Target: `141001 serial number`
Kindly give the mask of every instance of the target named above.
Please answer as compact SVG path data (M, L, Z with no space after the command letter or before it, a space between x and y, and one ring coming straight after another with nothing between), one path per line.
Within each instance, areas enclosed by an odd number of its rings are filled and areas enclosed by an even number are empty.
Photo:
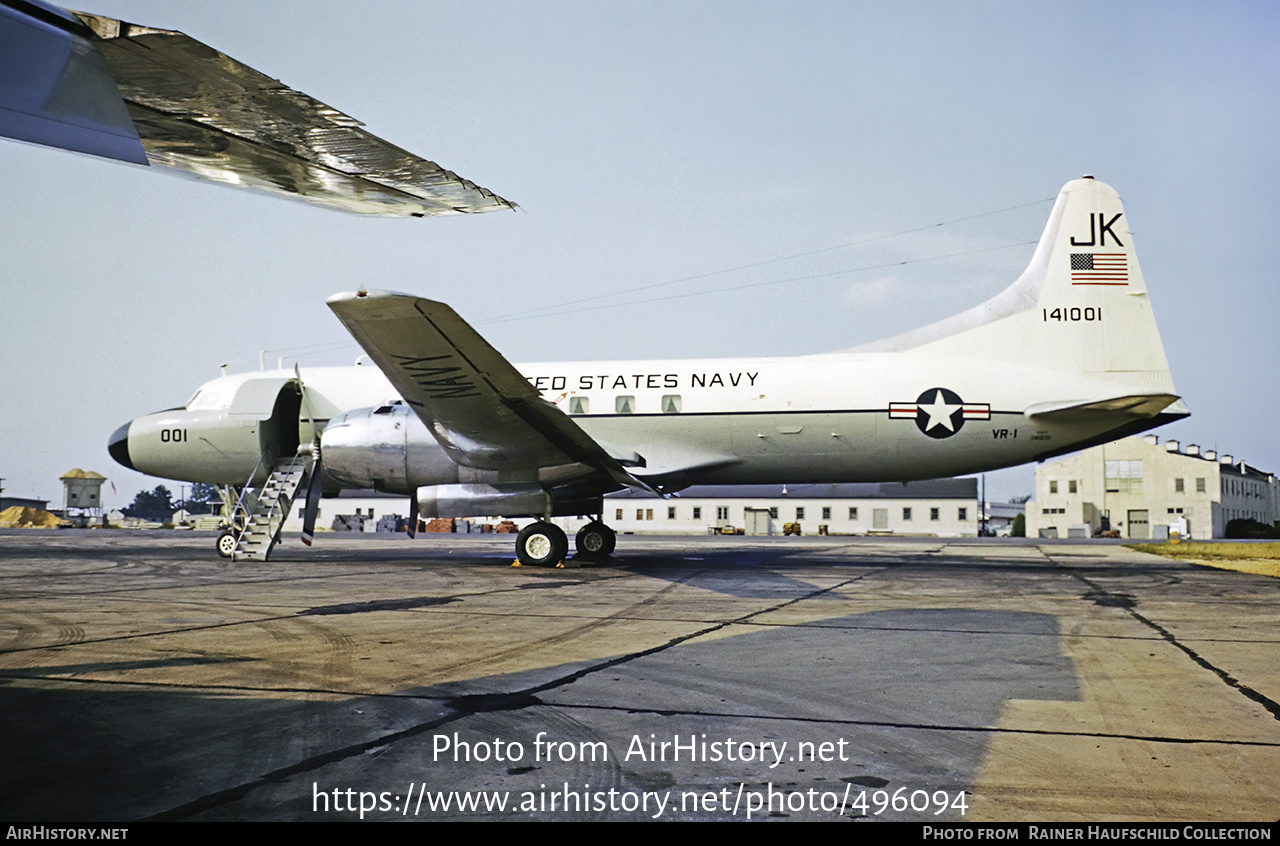
M1065 322L1096 321L1102 321L1102 309L1098 307L1071 307L1067 308L1042 309L1043 321L1048 322L1052 321Z

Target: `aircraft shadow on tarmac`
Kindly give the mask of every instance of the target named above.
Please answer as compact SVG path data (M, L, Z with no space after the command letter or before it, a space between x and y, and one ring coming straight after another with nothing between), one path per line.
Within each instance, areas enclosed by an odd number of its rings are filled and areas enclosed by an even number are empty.
M13 820L252 819L354 818L315 793L350 788L396 796L395 810L374 810L365 818L400 819L404 794L414 784L432 791L510 791L507 811L409 811L420 818L625 819L653 816L654 806L628 813L586 807L564 811L562 792L618 791L617 796L668 793L664 819L726 818L728 811L680 810L681 794L747 790L851 792L881 788L957 792L970 789L1006 702L1012 699L1074 700L1079 697L1074 666L1061 652L1056 618L1040 613L939 608L877 611L788 626L764 626L745 634L678 642L625 656L368 696L291 698L242 690L68 683L47 676L72 669L92 674L93 666L37 668L0 674L0 747L8 750L0 767L0 815ZM736 743L736 760L649 760L649 740L668 741ZM523 756L455 762L447 749L437 761L438 734L452 746L454 736L467 743L521 743ZM539 733L558 744L605 743L608 759L535 760L534 743ZM832 761L794 761L799 742L832 743ZM797 819L832 819L835 812L789 809L773 814ZM960 819L954 810L935 817L931 812L887 814L890 819ZM531 812L516 809L521 796L542 806ZM787 744L778 760L761 743ZM746 761L744 742L758 753Z

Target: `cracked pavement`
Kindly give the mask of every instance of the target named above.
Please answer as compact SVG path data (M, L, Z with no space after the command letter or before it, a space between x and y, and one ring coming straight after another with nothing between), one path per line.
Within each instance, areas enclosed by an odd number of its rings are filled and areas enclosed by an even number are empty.
M267 564L219 560L210 534L0 530L0 815L13 820L54 821L167 819L270 820L357 819L361 792L377 800L365 819L651 819L662 796L661 819L742 819L751 795L777 799L752 814L777 819L1028 821L1274 821L1280 808L1280 682L1275 579L1179 563L1107 543L881 538L626 537L608 563L560 569L511 568L509 536L320 537L314 551L286 541ZM430 808L431 802L463 794L510 799L503 809ZM907 808L876 808L897 792Z

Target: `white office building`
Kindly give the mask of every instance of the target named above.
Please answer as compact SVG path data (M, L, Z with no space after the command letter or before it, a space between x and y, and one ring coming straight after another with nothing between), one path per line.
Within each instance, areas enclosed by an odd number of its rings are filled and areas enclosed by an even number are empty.
M1252 519L1272 525L1280 516L1280 484L1273 473L1262 471L1232 456L1169 440L1161 444L1156 435L1144 435L1097 446L1036 469L1036 498L1027 504L1027 536L1055 537L1115 530L1124 538L1160 538L1175 530L1194 539L1223 538L1226 526L1232 519Z
M800 523L803 535L817 534L824 525L828 534L923 535L945 537L977 536L979 524L976 478L889 483L716 486L693 486L668 499L628 489L605 497L603 520L619 533L702 534L727 527L740 528L748 535L781 534L786 523ZM568 527L576 529L579 521Z

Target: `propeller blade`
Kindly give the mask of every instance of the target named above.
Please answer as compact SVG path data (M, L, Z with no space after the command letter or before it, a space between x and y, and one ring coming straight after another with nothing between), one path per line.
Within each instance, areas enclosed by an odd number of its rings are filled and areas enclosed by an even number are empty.
M307 492L301 540L304 545L311 547L322 489L321 481L323 474L320 435L316 430L309 395L301 378L299 365L295 361L295 375L302 393L302 402L307 408L307 419L312 435L310 450L313 458Z
M320 456L317 449L312 466L307 491L301 540L304 545L311 546L313 538L319 503L321 498L322 486L321 480L323 473Z

